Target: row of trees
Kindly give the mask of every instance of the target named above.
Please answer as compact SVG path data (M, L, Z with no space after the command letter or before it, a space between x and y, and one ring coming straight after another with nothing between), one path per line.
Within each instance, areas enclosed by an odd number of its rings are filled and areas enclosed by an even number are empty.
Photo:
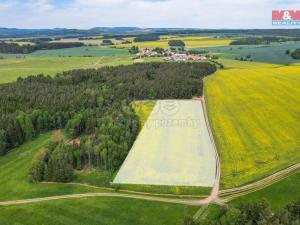
M134 42L139 42L152 41L156 41L160 40L160 37L158 35L154 35L150 34L148 35L144 35L138 36L134 38Z
M33 139L36 135L49 130L65 128L73 139L80 138L72 148L67 145L58 147L46 154L49 159L54 151L64 155L60 162L73 169L80 169L86 166L94 166L109 170L117 169L126 156L137 134L139 127L139 122L130 104L132 100L139 99L191 98L193 96L202 94L202 78L214 72L216 68L212 63L156 63L136 64L128 66L106 67L99 69L74 70L59 74L54 78L41 75L29 77L25 79L19 78L16 83L0 84L0 154L4 154L13 148L18 146L26 141ZM44 176L41 177L51 180L63 180L56 177ZM48 160L47 162L44 166L48 168Z
M45 37L41 37L39 38L30 38L18 39L19 42L30 42L34 43L45 42L49 42L53 40L52 38Z
M215 213L215 216L210 218L206 218L199 223L193 221L193 219L189 217L185 218L184 225L300 225L300 198L298 200L275 212L272 209L266 200L262 200L257 202L245 203L240 204L236 206L230 206L227 208L223 207L218 213Z
M273 42L279 42L296 41L300 41L300 38L296 37L286 37L268 36L265 36L261 37L251 37L241 38L237 40L233 41L232 41L230 45L256 45L265 44L269 44Z
M43 50L60 49L65 48L80 47L84 45L83 43L77 42L37 42L36 44L32 45L20 45L16 43L12 43L0 42L0 53L13 53L18 54L18 53L22 54L26 54L39 50Z
M113 45L113 42L109 39L104 39L103 41L102 39L102 44L100 45L104 46Z

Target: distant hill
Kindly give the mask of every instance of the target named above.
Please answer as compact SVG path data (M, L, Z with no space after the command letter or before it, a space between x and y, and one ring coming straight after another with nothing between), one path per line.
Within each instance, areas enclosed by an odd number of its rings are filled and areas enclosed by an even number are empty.
M207 29L185 28L149 28L127 27L95 27L90 29L69 29L65 28L43 29L29 29L7 28L0 28L0 38L14 38L37 37L67 37L71 38L73 37L102 35L111 36L109 37L118 36L135 36L147 34L213 34L221 34L234 35L238 34L251 35L279 35L300 36L300 29L254 29L250 30L246 29L242 30L226 29Z

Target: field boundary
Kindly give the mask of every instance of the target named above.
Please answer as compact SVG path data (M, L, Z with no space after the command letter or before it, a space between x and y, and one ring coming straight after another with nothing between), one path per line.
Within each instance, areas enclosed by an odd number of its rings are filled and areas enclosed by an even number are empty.
M300 168L300 162L296 164L294 164L294 165L277 172L271 175L253 183L247 184L247 185L235 188L221 190L219 193L222 198L222 202L228 202L236 198L256 191L260 190L280 181L293 174L299 172Z
M0 206L22 205L25 204L42 202L55 200L68 199L74 199L92 197L115 197L128 198L144 200L161 202L179 204L189 205L194 206L198 206L199 204L199 200L184 199L164 198L160 197L148 196L130 194L114 193L107 193L103 192L105 193L91 193L75 194L65 195L46 197L40 198L36 198L20 200L4 201L0 202Z
M180 194L162 193L157 193L145 192L130 190L126 189L122 189L116 190L116 188L111 187L107 187L97 186L83 183L69 182L71 183L52 182L43 182L41 183L48 184L54 184L75 185L80 186L93 188L97 189L101 189L109 191L113 191L121 193L125 193L143 195L153 196L168 197L189 198L201 198L208 197L208 195L200 195L184 194Z
M193 206L205 206L214 201L217 204L223 204L228 202L238 197L257 191L280 181L294 173L299 172L300 166L300 162L291 167L284 169L284 170L272 175L253 184L249 184L245 186L238 188L223 190L219 191L221 198L213 199L209 197L205 199L198 200L194 199L184 199L166 198L155 196L140 195L136 194L114 193L109 193L105 192L99 193L93 193L75 194L55 196L38 198L26 199L21 200L1 201L0 206L20 205L47 201L65 199L81 198L94 197L117 197L130 198L144 200L164 202L169 203L190 205ZM262 183L259 187L255 188L246 189L251 185L257 184L258 182ZM270 179L270 181L270 183L263 183L267 179ZM82 184L80 185L91 186L93 185L89 185ZM93 186L100 189L102 187ZM224 196L225 190L227 196ZM274 178L278 179L271 179L270 177ZM240 188L242 190L236 190ZM77 183L72 183L77 185ZM234 192L237 191L237 193Z
M200 98L204 115L205 119L206 126L215 152L216 162L216 172L214 185L211 192L210 198L211 202L218 200L220 185L221 170L220 159L219 154L215 143L211 127L209 122L207 110L206 105L204 92L203 91L203 96L204 97Z

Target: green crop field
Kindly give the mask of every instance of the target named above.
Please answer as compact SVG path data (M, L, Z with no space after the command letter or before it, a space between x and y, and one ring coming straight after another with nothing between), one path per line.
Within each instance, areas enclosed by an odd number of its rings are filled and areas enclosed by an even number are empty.
M258 201L262 199L266 199L270 204L273 208L281 208L299 198L300 198L300 172L294 173L296 174L291 175L277 183L272 184L272 185L265 188L246 195L238 198L232 201L231 204L237 204L241 202L245 202Z
M300 107L300 86L299 65L289 66L284 66L223 60L224 65L227 69L219 71L216 75L208 77L205 83L205 93L207 100L209 117L221 159L221 184L223 188L228 188L242 185L261 178L274 172L300 161L300 157L299 153L300 147L299 135L300 131Z
M293 63L300 62L299 60L294 60L291 56L286 54L286 50L290 50L291 53L295 49L299 48L300 44L299 42L288 42L284 43L274 43L270 45L254 45L234 46L236 45L228 46L212 47L206 48L202 48L199 50L206 50L215 53L222 54L226 53L225 57L233 59L236 57L244 57L251 56L251 59L255 61L262 62L278 64L289 64Z
M34 57L18 58L14 58L4 59L0 60L0 83L4 83L11 82L15 81L18 77L26 77L30 75L44 74L53 76L58 73L68 70L83 68L97 68L102 66L111 65L130 64L134 61L128 56L118 56L120 57L113 56L108 57Z
M106 224L104 225L131 225L135 224L152 225L181 225L185 216L191 216L197 211L197 207L187 206L174 204L153 202L140 200L117 198L87 198L83 199L59 200L49 202L29 204L21 206L0 207L0 221L1 225L7 225L24 224L25 220L27 225L34 225L38 224L51 225L55 224L60 225L66 224L79 225Z

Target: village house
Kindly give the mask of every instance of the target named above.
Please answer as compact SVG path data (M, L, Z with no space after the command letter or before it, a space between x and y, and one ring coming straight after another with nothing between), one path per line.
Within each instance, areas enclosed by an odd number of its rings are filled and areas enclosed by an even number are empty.
M187 52L179 53L172 51L168 49L163 51L161 54L153 50L149 49L145 49L140 52L136 54L136 58L149 57L164 56L166 61L200 61L209 59L205 56L200 55L190 54Z

